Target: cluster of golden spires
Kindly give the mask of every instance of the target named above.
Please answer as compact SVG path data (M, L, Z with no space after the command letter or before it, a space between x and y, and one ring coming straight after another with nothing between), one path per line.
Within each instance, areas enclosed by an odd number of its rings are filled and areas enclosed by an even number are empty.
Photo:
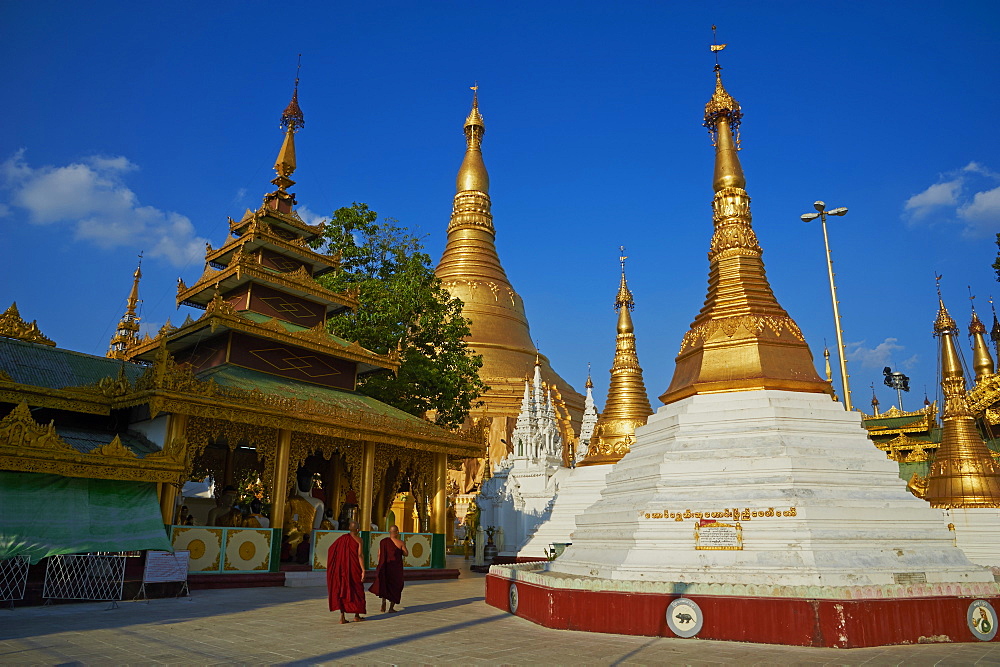
M715 229L709 252L710 269L708 293L703 307L683 339L671 385L660 398L667 404L695 394L746 390L771 389L833 394L830 384L821 380L815 368L812 355L799 328L777 301L766 278L761 249L751 225L750 198L745 189L745 177L737 154L739 141L733 137L743 117L739 104L724 88L721 78L721 67L715 65L716 88L706 107L704 119L716 149L714 176L713 220Z
M942 438L926 479L913 474L908 486L913 492L937 508L1000 508L1000 465L994 460L977 427L975 418L967 399L966 382L956 341L959 331L955 321L948 313L938 285L939 310L934 325L934 335L940 338L940 351L942 378L941 383L944 400ZM974 364L978 380L993 376L995 368L984 339L985 329L974 311L970 330L973 336Z
M36 320L28 322L21 318L15 301L0 316L0 336L48 346L56 346L55 342L43 334L38 327Z
M635 308L633 296L628 286L625 271L625 254L622 246L620 284L614 306L618 316L615 357L610 373L610 383L604 409L595 425L585 458L578 465L582 466L615 463L630 451L636 428L645 424L652 412L637 355L634 328L630 312ZM588 386L592 384L588 373Z

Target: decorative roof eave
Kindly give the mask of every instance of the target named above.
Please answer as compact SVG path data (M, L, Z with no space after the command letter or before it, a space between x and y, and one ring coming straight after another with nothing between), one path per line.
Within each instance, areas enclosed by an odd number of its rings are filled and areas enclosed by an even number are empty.
M277 396L256 390L243 390L197 379L189 367L175 362L164 347L159 349L155 363L133 385L127 382L109 388L113 408L118 409L147 404L152 418L162 412L185 414L350 439L378 442L463 456L480 456L482 448L481 439L452 432L416 418L405 419L359 410L353 410L322 402Z
M154 338L147 337L128 350L129 359L135 359L153 352L163 343L183 338L209 326L213 332L221 328L229 329L267 338L287 344L388 370L397 371L401 363L397 352L393 351L388 355L381 355L366 349L355 342L344 345L339 344L327 332L323 324L310 329L293 332L286 330L277 318L260 323L244 317L228 303L219 298L210 302L206 311L199 319L168 331L163 330Z
M969 406L975 416L981 416L988 409L1000 403L1000 375L992 375L981 379L966 395Z
M258 218L272 218L283 224L308 235L310 239L322 234L325 226L322 222L317 225L309 225L293 210L289 215L265 206L261 206L257 211L247 210L241 220L237 221L230 219L230 232L235 234Z
M299 259L304 263L325 267L316 271L313 275L320 275L339 267L341 259L340 255L324 255L316 252L311 248L300 238L284 239L272 233L269 225L265 222L259 222L255 220L241 236L228 238L222 247L214 249L208 244L205 259L206 263L228 264L229 255L248 243L258 243L260 247L270 247L278 249Z
M356 419L356 414L349 411L323 410L324 404L277 397L257 392L261 401L259 405L250 404L243 399L226 399L219 396L201 396L186 392L144 391L125 396L114 404L115 409L148 404L151 414L171 413L216 419L356 441L367 441L448 454L465 458L482 456L482 444L477 441L473 442L428 423L427 429L439 430L440 434L416 431L414 423L407 421L394 426L388 423L396 420L386 418L363 423Z
M0 336L48 346L56 346L55 342L44 335L38 328L36 321L28 322L21 318L15 302L12 303L0 316Z
M0 402L18 404L24 402L33 407L39 407L98 415L110 415L110 400L96 387L73 387L58 389L18 383L0 370Z
M183 304L203 308L211 299L216 291L216 287L225 281L232 280L233 284L225 289L232 289L246 282L257 280L300 295L313 297L329 304L336 304L343 308L332 308L338 310L347 309L356 310L359 305L355 293L337 293L323 287L313 279L303 267L296 271L287 273L270 271L259 264L252 255L237 253L229 266L222 270L216 270L207 265L203 274L194 286L188 288L183 281L179 281L176 300L178 306ZM202 297L196 301L194 297Z
M62 476L146 482L177 483L186 468L183 453L172 446L173 453L166 451L151 453L141 459L123 445L117 435L108 443L88 453L79 452L59 437L52 422L44 426L34 421L27 403L22 401L7 415L0 420L0 470L57 474Z

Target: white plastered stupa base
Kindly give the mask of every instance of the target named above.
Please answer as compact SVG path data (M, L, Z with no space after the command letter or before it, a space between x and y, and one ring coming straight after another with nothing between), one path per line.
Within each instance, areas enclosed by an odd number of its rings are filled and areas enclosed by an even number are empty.
M606 477L611 470L612 465L595 465L573 468L561 482L554 498L551 512L547 520L540 524L517 554L520 557L545 557L552 544L572 542L572 534L576 527L576 518L601 498L601 492L606 488Z
M994 581L991 571L972 563L956 545L939 511L909 494L896 466L869 442L857 412L849 413L827 395L770 390L695 395L661 408L637 434L630 452L612 468L600 500L578 516L571 547L548 567L549 572L611 580L830 587L884 585L908 581L967 583ZM683 518L686 512L710 514L739 509L743 550L695 550L695 517ZM743 519L744 511L782 514ZM683 519L645 517L658 514L680 514ZM716 518L735 525L734 519Z
M1000 573L1000 508L958 508L945 511L945 524L953 524L955 542L972 562L993 568L995 572Z

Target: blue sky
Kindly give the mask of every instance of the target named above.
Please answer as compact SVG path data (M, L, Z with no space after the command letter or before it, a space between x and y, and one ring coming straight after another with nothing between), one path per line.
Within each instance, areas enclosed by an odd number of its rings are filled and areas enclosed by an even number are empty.
M700 116L713 87L710 25L719 24L724 81L745 110L742 159L769 278L780 302L800 324L821 366L824 338L833 346L834 334L820 228L798 221L816 199L851 209L830 228L855 402L866 408L874 381L884 408L897 400L880 382L884 364L911 375L910 409L935 390L934 273L942 273L945 299L964 330L969 316L968 284L982 313L1000 290L990 266L998 250L991 240L1000 227L1000 143L992 116L1000 105L999 4L987 2L848 3L482 2L277 3L0 3L0 20L10 28L0 46L7 104L0 108L0 307L12 301L63 347L102 355L123 307L138 252L145 250L142 316L152 326L185 318L173 308L176 278L190 282L201 274L204 241L219 245L226 235L226 219L260 203L281 139L277 121L290 96L297 53L303 53L300 94L307 125L298 136L297 198L307 214L319 216L358 200L420 232L436 261L443 247L473 81L479 80L498 247L508 275L525 300L533 335L559 372L580 389L591 361L600 404L613 352L618 245L626 245L640 360L653 401L669 385L678 344L705 297L713 152Z

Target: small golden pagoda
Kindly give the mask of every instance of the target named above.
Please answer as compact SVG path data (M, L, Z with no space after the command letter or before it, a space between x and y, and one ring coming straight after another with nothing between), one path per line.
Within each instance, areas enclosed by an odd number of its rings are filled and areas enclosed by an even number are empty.
M706 107L704 121L716 148L714 177L713 220L715 228L709 251L710 268L708 293L703 307L682 340L671 385L660 398L666 404L695 394L758 389L773 389L833 394L830 384L821 380L814 365L812 355L799 328L777 301L766 278L761 249L751 225L750 198L745 189L746 183L737 153L739 149L739 127L742 115L739 103L727 93L721 81L721 67L716 65L716 89Z
M598 418L585 458L577 464L581 466L615 463L628 453L634 440L635 429L645 424L652 412L637 355L634 329L631 313L635 306L633 296L627 284L624 253L621 257L621 280L614 306L618 314L616 349L605 407Z
M554 371L545 357L540 355L531 337L522 299L513 288L500 262L495 245L496 232L490 210L489 177L483 160L482 143L485 132L485 123L478 106L478 86L474 86L473 105L464 125L467 148L457 176L453 211L448 229L446 246L435 272L451 295L464 301L463 315L470 320L471 333L467 340L470 348L484 359L480 377L491 388L482 398L485 405L475 416L489 420L489 459L494 464L505 457L520 407L525 377L530 376L537 354L541 361L543 379L552 391L563 442L571 447L579 430L585 399Z
M958 334L958 328L944 304L938 287L939 309L934 325L934 334L941 339L942 388L944 399L942 439L926 479L914 475L908 485L912 491L938 508L1000 508L1000 465L994 460L977 427L975 416L967 398L965 378L955 338ZM979 378L993 375L993 364L982 336L986 331L974 314L973 327L975 358L974 367Z
M127 350L139 342L140 319L137 313L137 307L139 300L139 283L142 276L141 269L141 254L139 264L134 272L132 289L127 299L126 311L120 321L110 341L106 357L116 359L127 359Z

